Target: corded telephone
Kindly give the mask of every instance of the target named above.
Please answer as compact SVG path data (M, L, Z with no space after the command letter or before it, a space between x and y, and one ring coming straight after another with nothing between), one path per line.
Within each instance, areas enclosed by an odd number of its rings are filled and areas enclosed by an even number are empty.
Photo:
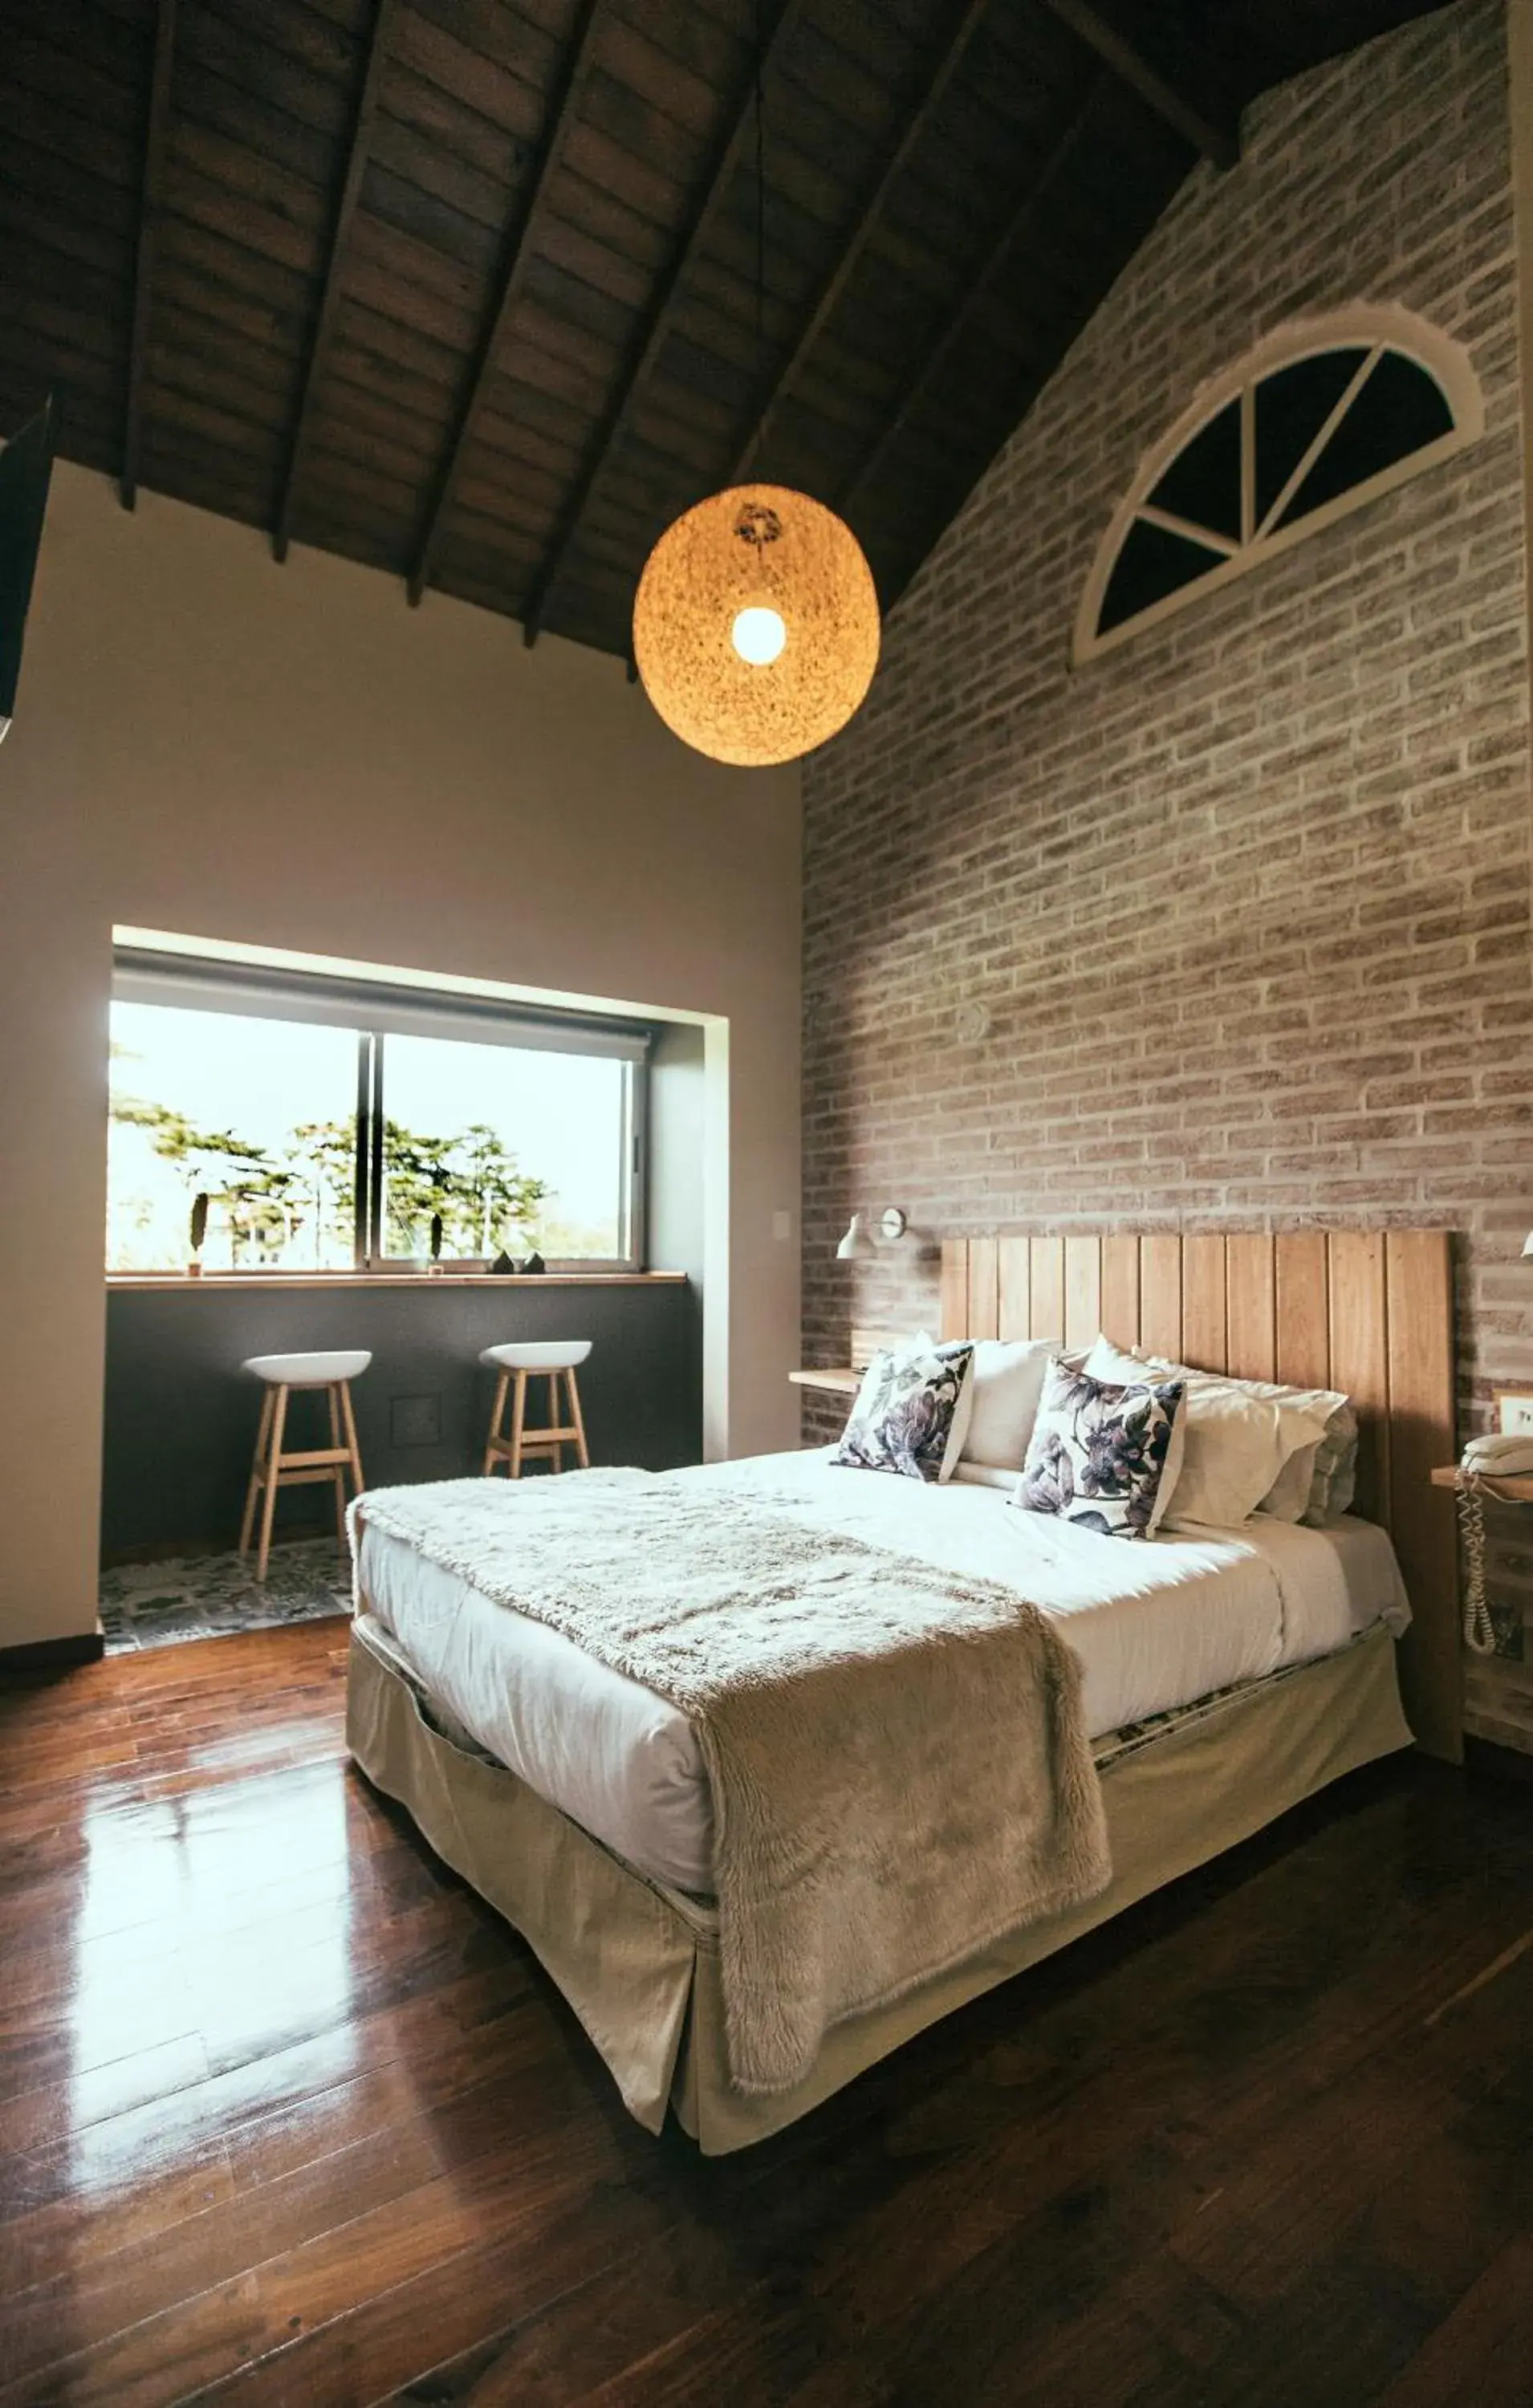
M1490 1435L1472 1441L1466 1449L1460 1466L1461 1478L1533 1477L1533 1435Z
M1457 1494L1468 1576L1464 1602L1464 1633L1466 1643L1477 1653L1489 1654L1495 1651L1495 1630L1485 1600L1483 1564L1483 1498L1497 1496L1497 1480L1533 1477L1533 1435L1492 1435L1473 1440L1466 1449L1458 1468Z

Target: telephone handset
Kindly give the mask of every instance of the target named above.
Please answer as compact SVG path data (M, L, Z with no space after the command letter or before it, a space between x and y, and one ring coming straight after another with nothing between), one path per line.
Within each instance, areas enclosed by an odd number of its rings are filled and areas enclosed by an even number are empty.
M1466 1449L1460 1464L1461 1479L1494 1479L1533 1476L1533 1435L1490 1435L1472 1441Z
M1497 1480L1533 1476L1533 1435L1492 1435L1474 1440L1466 1449L1458 1468L1457 1495L1468 1575L1464 1601L1464 1635L1467 1645L1479 1654L1495 1652L1496 1634L1485 1600L1483 1561L1483 1497L1497 1495Z

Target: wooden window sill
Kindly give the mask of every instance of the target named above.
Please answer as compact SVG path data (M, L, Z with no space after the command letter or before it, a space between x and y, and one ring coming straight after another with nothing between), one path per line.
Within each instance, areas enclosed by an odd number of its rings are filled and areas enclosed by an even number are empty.
M106 1274L107 1291L163 1291L181 1293L278 1292L426 1289L450 1293L459 1290L684 1284L687 1274L669 1271L630 1271L548 1272L537 1274L389 1274L336 1272L324 1274L207 1272L193 1279L180 1272Z

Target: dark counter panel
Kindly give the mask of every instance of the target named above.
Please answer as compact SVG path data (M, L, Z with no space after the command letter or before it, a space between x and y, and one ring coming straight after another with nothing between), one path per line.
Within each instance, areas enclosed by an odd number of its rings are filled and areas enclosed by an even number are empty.
M494 1384L476 1358L485 1345L519 1339L590 1338L594 1351L579 1376L594 1465L630 1463L659 1470L699 1459L702 1402L694 1326L697 1303L689 1283L536 1289L522 1283L509 1294L447 1281L385 1289L254 1293L212 1288L108 1291L102 1527L103 1557L232 1547L236 1537L261 1405L260 1383L239 1370L245 1357L273 1352L366 1347L374 1363L352 1389L365 1475L372 1486L478 1474ZM278 1539L326 1527L331 1492L318 1485L279 1497ZM294 1398L289 1445L325 1444L322 1397ZM546 1391L535 1383L531 1403L540 1418Z

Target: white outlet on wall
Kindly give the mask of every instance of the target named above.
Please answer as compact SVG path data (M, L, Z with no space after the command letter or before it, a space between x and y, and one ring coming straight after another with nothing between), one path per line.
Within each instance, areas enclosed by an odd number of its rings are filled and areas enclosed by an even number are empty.
M775 1240L790 1242L792 1236L792 1212L786 1210L775 1210L772 1214L772 1236Z

